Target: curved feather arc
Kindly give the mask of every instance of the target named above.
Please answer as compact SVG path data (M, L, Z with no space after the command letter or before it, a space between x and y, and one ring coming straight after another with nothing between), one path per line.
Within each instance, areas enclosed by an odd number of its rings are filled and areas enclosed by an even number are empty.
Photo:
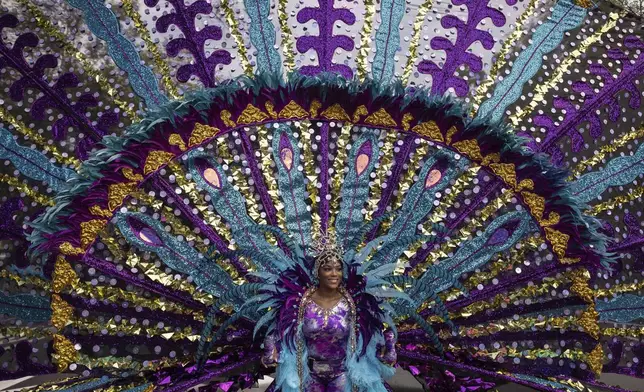
M70 179L75 171L68 169L59 167L53 164L41 153L35 150L18 145L9 131L0 127L0 159L9 159L19 172L32 179L45 182L56 192L63 190L66 186L66 181Z

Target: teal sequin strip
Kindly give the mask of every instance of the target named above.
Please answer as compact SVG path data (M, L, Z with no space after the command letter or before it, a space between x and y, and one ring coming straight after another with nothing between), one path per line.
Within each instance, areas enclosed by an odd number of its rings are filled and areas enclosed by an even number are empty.
M379 158L378 131L369 129L363 132L354 142L347 161L348 170L344 178L340 194L341 198L340 210L337 216L335 225L336 235L336 241L344 247L351 242L364 222L363 208L369 197L370 176Z
M609 161L603 169L598 171L589 173L582 176L572 184L570 191L575 197L582 202L587 203L599 196L610 187L625 185L631 182L644 172L644 143L638 149L636 153L630 156L618 157Z
M557 389L562 391L569 392L576 392L577 390L570 387L564 384L528 375L518 374L513 374L512 376L519 379L532 382L541 385Z
M0 314L18 318L23 321L36 323L48 321L51 317L50 301L49 297L44 297L37 294L26 294L6 295L0 292Z
M251 19L249 30L251 42L257 50L257 56L258 68L260 72L265 72L278 73L281 68L281 59L275 47L275 27L268 18L270 11L270 0L244 0L246 11Z
M609 301L597 300L596 308L599 313L599 317L601 321L624 323L628 323L644 317L644 297L631 294L625 294L613 299Z
M140 57L134 46L120 31L119 23L113 12L107 8L102 0L66 0L71 6L80 10L84 13L85 20L91 32L106 43L108 47L108 53L115 62L118 67L128 73L128 78L133 89L138 96L145 100L147 106L154 107L164 104L168 101L167 97L160 92L156 78L151 69L142 64Z
M372 66L372 79L382 82L388 82L393 78L395 61L394 57L399 47L400 36L399 31L399 26L405 11L405 0L384 0L381 4L380 13L382 22L377 30L375 40L376 52Z
M78 392L93 391L97 388L110 383L114 381L106 376L104 376L99 379L90 381L86 383L75 385L71 387L63 389L50 389L46 392ZM130 391L135 391L133 390L127 390Z
M481 105L478 114L479 118L489 117L492 122L500 121L503 117L506 109L521 96L524 85L542 68L543 56L555 49L561 42L566 32L580 26L587 14L587 9L575 5L571 0L560 0L556 4L550 17L537 29L532 37L532 44L519 55L512 68L510 75L498 84L492 97Z
M15 141L12 134L4 128L0 128L0 159L8 159L16 168L21 174L32 179L45 182L56 192L60 191L66 187L65 182L74 174L73 170L62 168L50 163L48 158L38 151L18 145Z

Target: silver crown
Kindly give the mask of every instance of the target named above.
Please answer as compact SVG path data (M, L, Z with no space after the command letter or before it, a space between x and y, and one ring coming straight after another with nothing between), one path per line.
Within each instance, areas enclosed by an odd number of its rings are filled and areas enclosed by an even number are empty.
M315 264L313 273L317 277L319 268L329 262L335 260L342 262L342 253L343 255L342 247L336 243L335 238L333 234L320 231L318 239L314 242L312 247L315 252Z

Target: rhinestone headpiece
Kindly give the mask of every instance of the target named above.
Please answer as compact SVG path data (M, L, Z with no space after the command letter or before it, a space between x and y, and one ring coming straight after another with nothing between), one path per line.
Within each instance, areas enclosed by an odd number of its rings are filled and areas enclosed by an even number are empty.
M335 239L335 235L329 234L331 233L320 232L319 237L312 245L316 255L315 260L315 264L313 273L315 277L317 277L319 268L328 263L335 260L341 263L343 258L342 256L343 252L341 246L336 243Z

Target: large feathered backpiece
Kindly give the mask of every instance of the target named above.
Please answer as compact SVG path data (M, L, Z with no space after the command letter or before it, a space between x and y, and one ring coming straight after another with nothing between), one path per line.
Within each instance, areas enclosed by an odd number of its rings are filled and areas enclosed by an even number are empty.
M398 367L411 372L430 391L491 390L508 383L545 391L624 391L644 376L642 184L644 169L641 87L644 76L644 44L641 10L636 4L562 0L293 1L283 0L4 0L0 6L0 280L0 377L8 380L47 374L48 379L24 391L137 391L242 390L272 371L259 365L264 335L277 333L286 348L281 370L294 369L300 302L316 281L314 270L321 243L333 242L344 264L344 288L356 307L354 374L370 386L369 371L378 366L378 381L394 371L368 359L388 327L397 337Z

